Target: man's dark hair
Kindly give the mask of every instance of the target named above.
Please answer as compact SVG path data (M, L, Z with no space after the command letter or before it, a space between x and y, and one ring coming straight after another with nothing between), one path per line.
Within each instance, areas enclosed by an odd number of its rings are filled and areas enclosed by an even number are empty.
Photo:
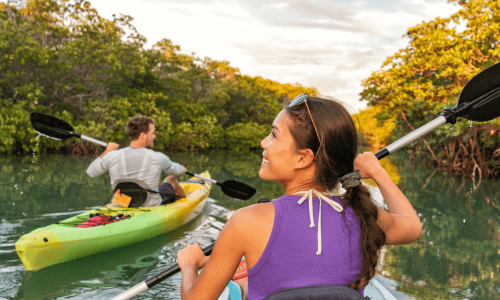
M129 136L132 141L138 139L141 133L148 133L149 131L149 124L155 124L155 122L153 118L149 117L139 116L135 116L130 119L127 123L125 127L126 134Z

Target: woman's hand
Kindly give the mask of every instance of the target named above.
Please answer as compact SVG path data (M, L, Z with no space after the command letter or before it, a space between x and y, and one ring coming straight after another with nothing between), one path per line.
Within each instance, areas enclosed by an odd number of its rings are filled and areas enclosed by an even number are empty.
M178 264L181 270L186 266L192 266L199 270L203 268L208 261L210 257L205 256L201 248L198 244L189 245L177 253L177 258Z
M392 180L388 174L382 167L379 161L373 153L366 152L357 156L354 162L354 169L360 170L362 178L372 178L376 183L386 202L389 212L383 210L379 208L378 213L377 222L386 235L386 244L405 244L410 243L420 238L422 234L422 226L418 216L414 209L406 197Z
M362 178L373 178L374 175L379 172L384 170L383 169L379 161L376 157L372 152L366 152L362 154L359 154L356 158L354 162L354 169L356 170L360 170L360 171Z

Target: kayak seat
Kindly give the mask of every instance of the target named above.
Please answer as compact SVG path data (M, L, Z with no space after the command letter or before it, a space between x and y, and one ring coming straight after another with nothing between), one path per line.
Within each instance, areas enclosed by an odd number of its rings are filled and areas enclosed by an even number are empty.
M151 190L149 188L145 183L140 180L134 179L127 179L125 180L116 180L113 184L113 194L120 188L120 193L124 194L132 198L130 203L128 207L132 207L136 208L142 206L145 202L149 200L151 193L159 194L162 196L167 196L172 197L176 199L180 197L174 194L162 193L157 191Z
M129 207L132 207L136 208L142 206L145 202L149 200L151 193L159 193L158 191L150 190L148 186L142 181L137 179L127 179L121 180L119 179L114 182L112 187L114 194L120 188L120 193L124 194L132 198Z
M138 184L134 182L118 182L113 190L114 193L119 189L121 193L126 195L132 198L130 202L129 207L133 207L137 208L144 204L149 198L149 192Z
M310 286L295 288L289 288L285 289L275 292L268 296L263 299L265 300L334 300L363 300L370 299L369 297L365 297L358 291L352 288L346 286L336 285L319 285L315 286Z

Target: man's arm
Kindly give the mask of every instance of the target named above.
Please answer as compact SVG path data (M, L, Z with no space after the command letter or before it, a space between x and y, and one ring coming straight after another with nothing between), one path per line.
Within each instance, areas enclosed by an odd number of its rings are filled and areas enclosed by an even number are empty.
M116 143L111 142L109 143L108 144L106 150L98 157L102 158L108 153L112 151L117 150L119 149L119 145Z
M183 174L186 172L186 168L182 165L178 163L176 163L170 160L169 157L162 153L158 152L156 152L161 154L162 158L162 165L161 167L166 174L178 176Z
M103 164L103 157L110 152L118 149L119 145L115 143L108 143L106 150L97 158L90 164L86 171L87 175L91 177L95 177L104 174L107 170L107 169Z

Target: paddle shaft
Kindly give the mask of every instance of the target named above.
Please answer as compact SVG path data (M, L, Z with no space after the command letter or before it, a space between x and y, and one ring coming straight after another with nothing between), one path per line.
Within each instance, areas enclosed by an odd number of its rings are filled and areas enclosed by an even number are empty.
M131 288L111 299L114 300L124 300L132 298L140 293L153 287L164 280L180 272L179 264L175 264L167 269L153 276ZM211 244L203 249L203 253L208 257L211 253L215 244Z
M198 174L193 173L189 172L186 171L186 175L187 173L188 175L196 177L205 181L207 181L215 184L220 185L217 181L210 178L205 177Z
M107 147L108 144L99 140L77 133L74 133L74 135L82 139L96 144L105 147Z
M375 153L375 155L379 160L400 149L414 141L438 127L446 123L447 123L447 118L442 115L432 121L412 132L403 137L395 142Z

